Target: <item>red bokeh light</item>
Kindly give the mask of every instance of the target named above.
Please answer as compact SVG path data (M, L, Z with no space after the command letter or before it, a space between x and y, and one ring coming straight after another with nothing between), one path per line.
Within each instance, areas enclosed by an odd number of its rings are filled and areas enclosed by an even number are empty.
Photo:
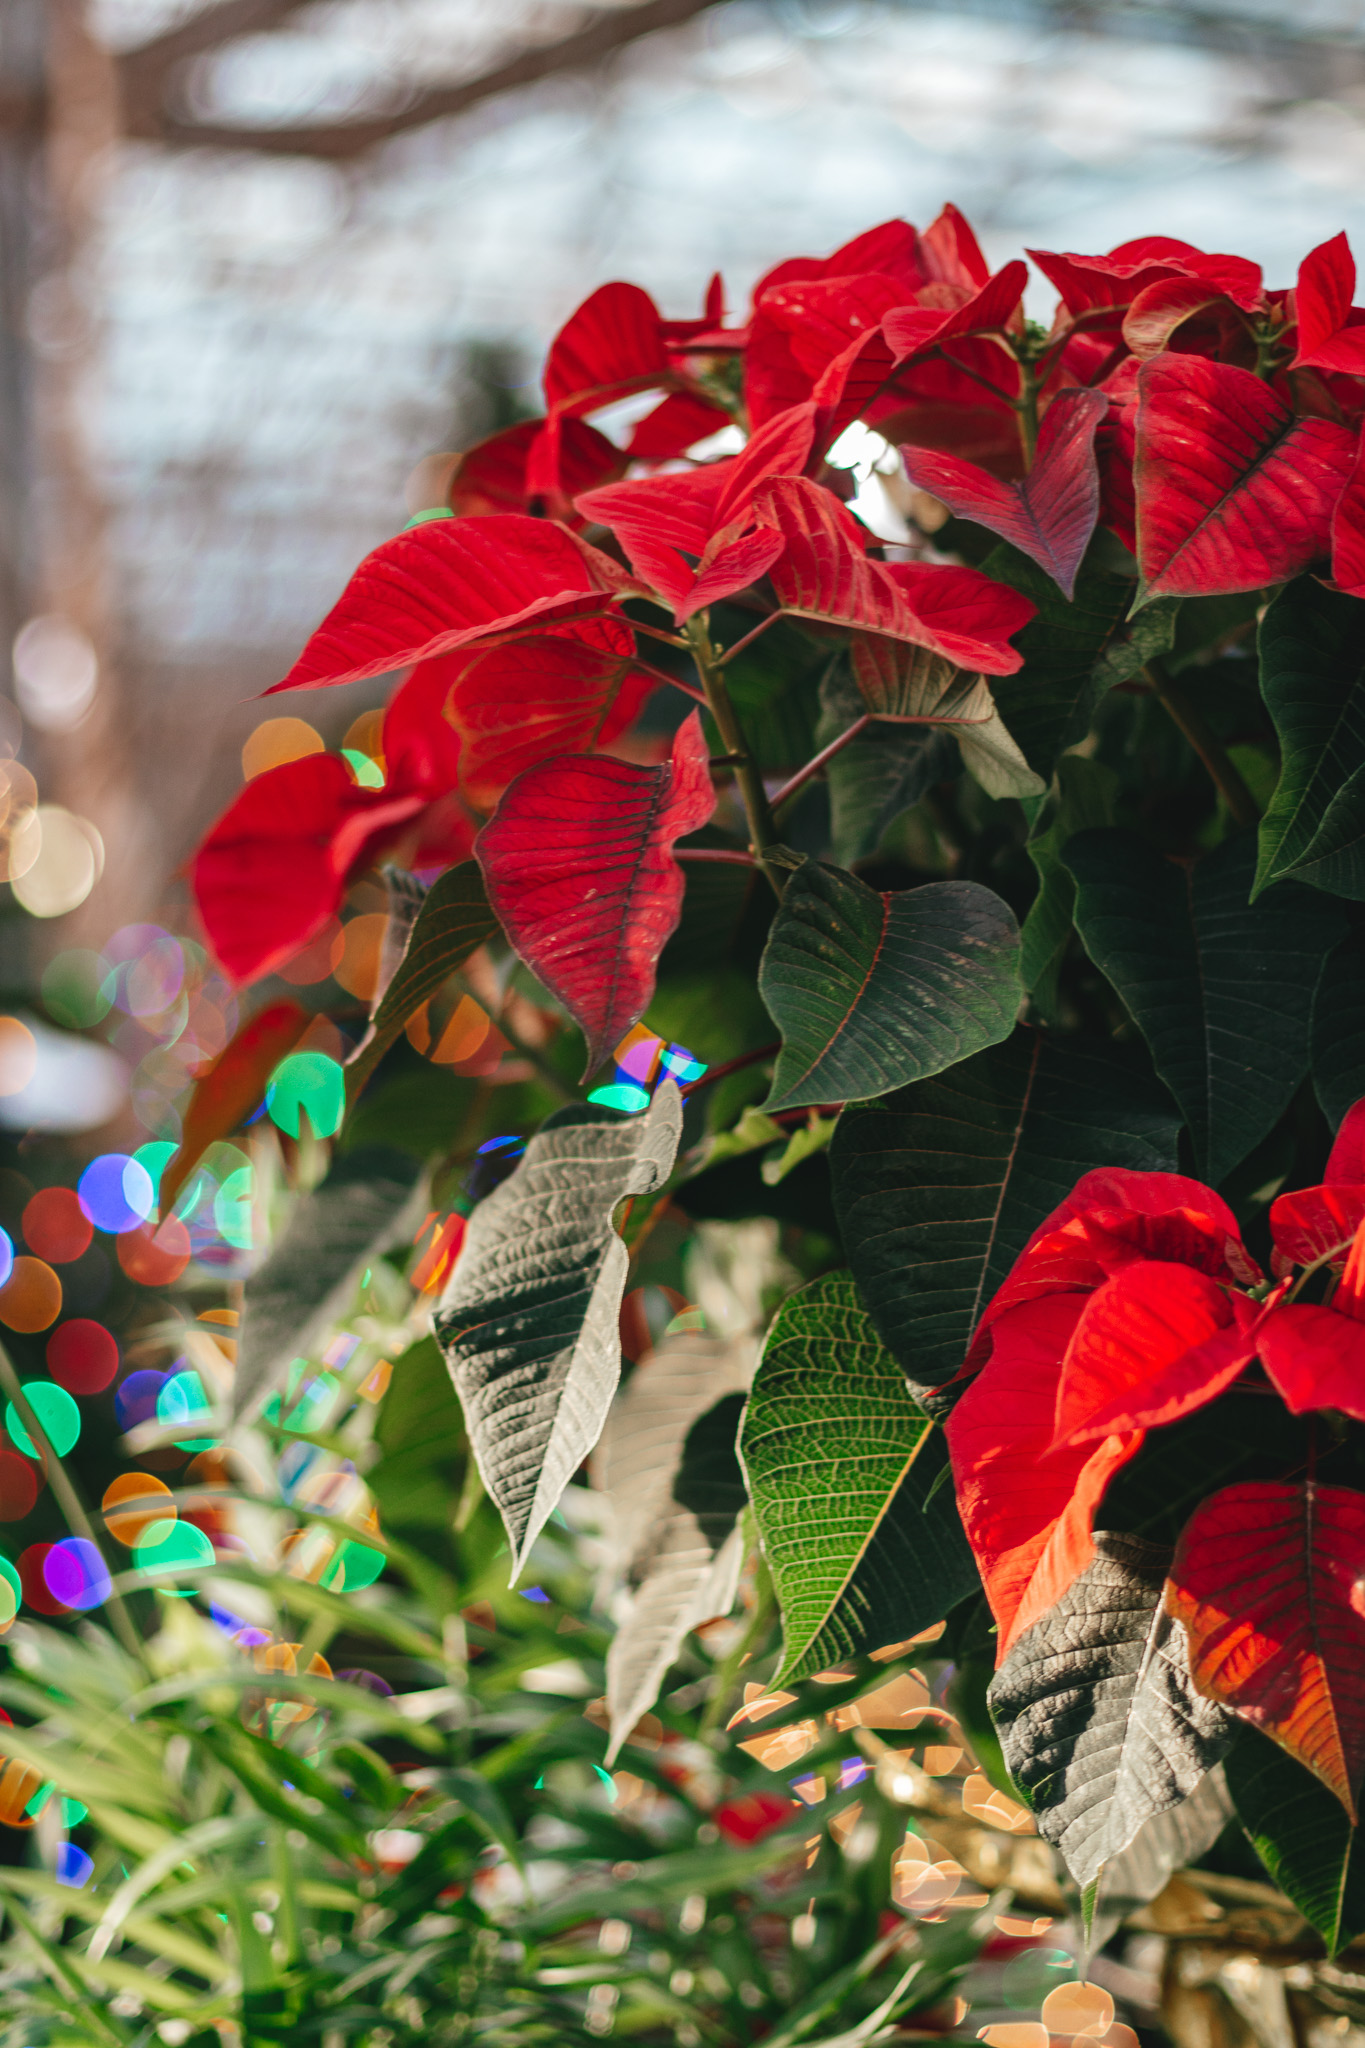
M29 1249L40 1258L57 1264L70 1262L82 1256L92 1242L94 1226L85 1214L74 1191L63 1186L39 1190L28 1202L23 1212L22 1232Z
M118 1371L119 1351L113 1335L98 1322L83 1317L64 1322L47 1341L46 1354L48 1370L55 1381L74 1396L89 1396L102 1391L110 1385Z
M11 1522L21 1520L33 1510L44 1476L37 1464L10 1449L0 1449L0 1521Z
M191 1249L189 1233L184 1223L170 1216L156 1228L148 1222L119 1235L116 1241L119 1263L127 1277L140 1285L158 1287L170 1284L179 1278L189 1262Z
M70 1611L61 1601L55 1599L48 1587L44 1575L44 1563L54 1546L49 1543L37 1543L24 1550L16 1562L22 1587L24 1603L37 1613L53 1616L64 1614Z

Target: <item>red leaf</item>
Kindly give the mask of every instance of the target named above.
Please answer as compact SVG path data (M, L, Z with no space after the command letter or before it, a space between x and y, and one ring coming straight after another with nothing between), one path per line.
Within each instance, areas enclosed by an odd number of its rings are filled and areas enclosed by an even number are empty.
M956 206L948 202L930 227L919 237L919 258L931 282L955 284L970 289L977 289L986 284L990 276L989 265L968 222Z
M999 1630L998 1663L1025 1628L1050 1608L1093 1557L1092 1524L1095 1507L1111 1475L1133 1455L1142 1441L1142 1432L1110 1436L1098 1445L1054 1447L1053 1416L1061 1360L1083 1306L1076 1296L1056 1295L1018 1307L996 1327L996 1350L988 1366L965 1391L945 1424L960 1512Z
M534 497L528 488L527 470L529 454L545 423L529 419L497 432L460 455L447 492L452 511L461 516L528 512ZM560 434L558 502L551 507L554 517L569 518L572 498L580 492L612 480L623 472L627 458L603 435L587 423L571 417L563 421Z
M266 771L249 782L203 840L191 863L191 881L203 924L214 953L229 976L240 984L257 978L285 962L319 930L342 902L349 873L426 809L430 798L423 792L359 788L338 755L315 754Z
M619 565L553 521L510 515L428 521L382 544L357 568L340 600L314 634L287 677L268 692L329 686L376 676L511 630L533 619L543 623L606 614L611 601L634 587Z
M945 311L923 302L930 294L924 293L918 308L891 311L883 322L883 331L895 355L905 361L956 338L1005 331L1014 321L1028 278L1027 265L1014 258L955 309ZM941 285L929 289L948 292L954 288Z
M730 424L730 415L721 407L689 391L671 392L653 411L637 422L628 444L627 453L633 459L666 459L681 456L690 447ZM575 483L566 493L572 497L606 479L593 479Z
M1158 596L1212 594L1254 589L1296 575L1327 551L1331 514L1354 457L1354 435L1324 418L1296 418L1269 386L1247 371L1189 355L1168 355L1146 365L1140 375L1136 465L1139 555L1145 600Z
M490 811L507 785L520 773L552 755L583 752L607 743L630 725L659 679L636 668L632 635L622 629L616 652L572 638L549 635L487 649L472 649L439 662L453 725L463 743L459 773L461 785L478 808Z
M646 769L602 756L562 755L528 770L514 783L475 844L490 902L517 953L578 1021L588 1042L588 1075L642 1016L652 996L657 959L680 916L684 875L671 853L675 841L707 822L716 804L699 717L694 711L678 730L669 763Z
M1333 513L1331 535L1333 579L1342 590L1358 597L1365 597L1365 436L1362 436L1346 485Z
M901 453L910 482L939 499L957 516L974 521L1006 539L1052 576L1068 599L1073 595L1075 577L1099 516L1099 478L1093 450L1096 431L1109 406L1103 393L1076 388L1059 394L1044 416L1032 468L1020 482L1001 482L984 470L953 456L903 446Z
M858 630L873 631L929 647L961 665L992 674L1013 674L1023 659L1007 640L1033 616L1033 606L1018 593L972 570L878 563L864 553L868 536L832 494L805 479L780 478L763 486L754 501L760 522L781 534L785 550L770 574L780 603L788 611Z
M646 292L631 283L612 282L598 288L580 305L552 342L543 378L547 408L592 411L627 392L669 380L669 368L662 323L657 307Z
M1328 1184L1344 1182L1365 1182L1365 1099L1356 1102L1343 1119L1324 1170L1324 1182Z
M1280 1277L1294 1267L1343 1256L1365 1215L1365 1182L1352 1182L1335 1176L1330 1159L1325 1184L1278 1197L1270 1209L1270 1226L1276 1250L1274 1266ZM1351 1162L1359 1171L1362 1163L1355 1158Z
M246 1021L210 1068L197 1080L185 1114L180 1145L162 1173L159 1198L162 1215L168 1215L181 1188L208 1146L236 1130L261 1103L271 1072L301 1039L313 1018L295 1002L286 999L268 1006Z
M1268 1375L1293 1414L1332 1409L1365 1421L1365 1323L1332 1307L1290 1302L1270 1310L1258 1335L1258 1351Z
M1231 314L1236 312L1233 302L1216 284L1202 277L1172 277L1148 286L1137 295L1125 316L1122 327L1123 340L1135 356L1144 361L1156 357L1167 347L1174 333L1195 314L1224 306Z
M1292 365L1296 368L1308 366L1365 375L1365 313L1357 323L1352 322L1352 302L1356 281L1356 269L1346 234L1342 232L1309 253L1300 266L1295 298L1299 348Z
M1301 1487L1267 1483L1236 1485L1217 1493L1197 1510L1181 1537L1166 1589L1166 1607L1188 1630L1191 1670L1197 1689L1259 1728L1320 1777L1355 1819L1355 1792L1365 1761L1365 1634L1360 1587L1365 1575L1365 1494L1309 1483Z
M789 338L792 357L812 383L850 342L875 331L890 309L906 304L906 287L882 273L866 273L859 275L787 282L765 293L762 303L763 314Z
M1086 1173L1063 1203L1038 1226L980 1319L964 1369L974 1368L990 1357L993 1323L1017 1305L1058 1291L1093 1290L1109 1277L1142 1260L1159 1260L1186 1265L1216 1280L1239 1286L1254 1286L1262 1277L1241 1243L1235 1216L1221 1198L1201 1183L1180 1175L1102 1168Z
M1185 241L1153 235L1125 243L1103 256L1055 253L1030 249L1026 252L1055 286L1071 316L1123 310L1151 285L1173 277L1196 275L1212 279L1245 310L1250 310L1260 296L1260 267L1238 257L1206 255Z
M1248 1333L1259 1311L1245 1296L1231 1296L1205 1275L1184 1265L1144 1261L1129 1265L1097 1289L1087 1300L1064 1359L1056 1409L1056 1443L1075 1443L1119 1430L1144 1429L1171 1422L1210 1401L1232 1381L1255 1354L1255 1341Z

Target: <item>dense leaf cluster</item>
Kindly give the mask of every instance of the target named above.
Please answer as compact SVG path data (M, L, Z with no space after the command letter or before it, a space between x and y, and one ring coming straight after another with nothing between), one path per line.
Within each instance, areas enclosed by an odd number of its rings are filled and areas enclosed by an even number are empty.
M1346 1885L1365 1750L1365 1153L1351 1105L1365 1089L1359 911L1365 892L1365 325L1344 236L1310 252L1292 289L1267 288L1254 264L1153 235L1101 256L1029 252L1059 296L1047 329L1024 318L1025 262L992 271L952 207L925 232L890 221L828 257L779 264L732 322L717 282L698 318L666 319L636 286L607 284L576 311L549 352L544 412L460 456L441 505L366 560L278 689L318 689L408 670L385 715L379 784L323 754L257 776L208 835L193 864L199 910L220 959L241 981L265 976L311 940L378 855L435 886L425 900L398 875L382 999L350 1066L356 1124L382 1137L388 1049L449 977L489 958L544 1026L529 1064L562 1100L630 1042L655 1046L638 1117L591 1099L552 1115L495 1193L469 1184L447 1241L464 1240L435 1322L518 1567L614 1411L626 1286L678 1278L677 1247L699 1218L777 1218L796 1269L739 1419L747 1369L703 1346L671 1397L631 1569L640 1620L607 1675L620 1739L705 1606L732 1596L740 1473L787 1625L784 1676L806 1676L987 1600L999 1659L990 1699L1012 1777L1083 1888L1164 1818L1231 1794L1268 1867L1334 1944L1363 1923ZM463 1166L462 1140L432 1131L410 1148ZM687 1035L690 1063L659 1075L666 1040ZM1342 1818L1309 1832L1327 1787Z

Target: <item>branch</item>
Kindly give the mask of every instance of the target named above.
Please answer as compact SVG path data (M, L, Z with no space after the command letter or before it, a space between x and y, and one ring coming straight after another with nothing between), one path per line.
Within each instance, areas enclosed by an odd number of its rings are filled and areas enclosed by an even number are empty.
M270 128L195 122L160 107L142 114L142 125L134 125L135 109L129 104L129 133L181 144L343 160L358 156L399 133L465 112L491 97L595 64L645 36L683 24L716 4L718 0L638 0L638 4L597 12L580 30L555 42L529 48L476 77L417 92L387 114L345 122ZM209 14L285 14L302 0L222 0ZM174 39L166 36L125 61L129 63ZM194 49L213 46L228 34L247 30L229 30ZM180 57L175 54L161 66L160 79ZM197 25L191 21L180 34L188 35Z
M217 0L178 26L122 54L117 61L127 134L150 139L160 138L165 132L164 95L172 74L182 63L240 37L270 30L306 4L306 0Z

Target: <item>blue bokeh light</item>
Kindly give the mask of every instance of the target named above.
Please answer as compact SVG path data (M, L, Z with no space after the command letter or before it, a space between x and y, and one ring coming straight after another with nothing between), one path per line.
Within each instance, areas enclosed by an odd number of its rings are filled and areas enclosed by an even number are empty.
M133 1228L150 1217L156 1205L156 1193L151 1174L139 1159L120 1153L98 1155L87 1167L78 1182L77 1193L82 1209L91 1222L108 1233L116 1234Z

